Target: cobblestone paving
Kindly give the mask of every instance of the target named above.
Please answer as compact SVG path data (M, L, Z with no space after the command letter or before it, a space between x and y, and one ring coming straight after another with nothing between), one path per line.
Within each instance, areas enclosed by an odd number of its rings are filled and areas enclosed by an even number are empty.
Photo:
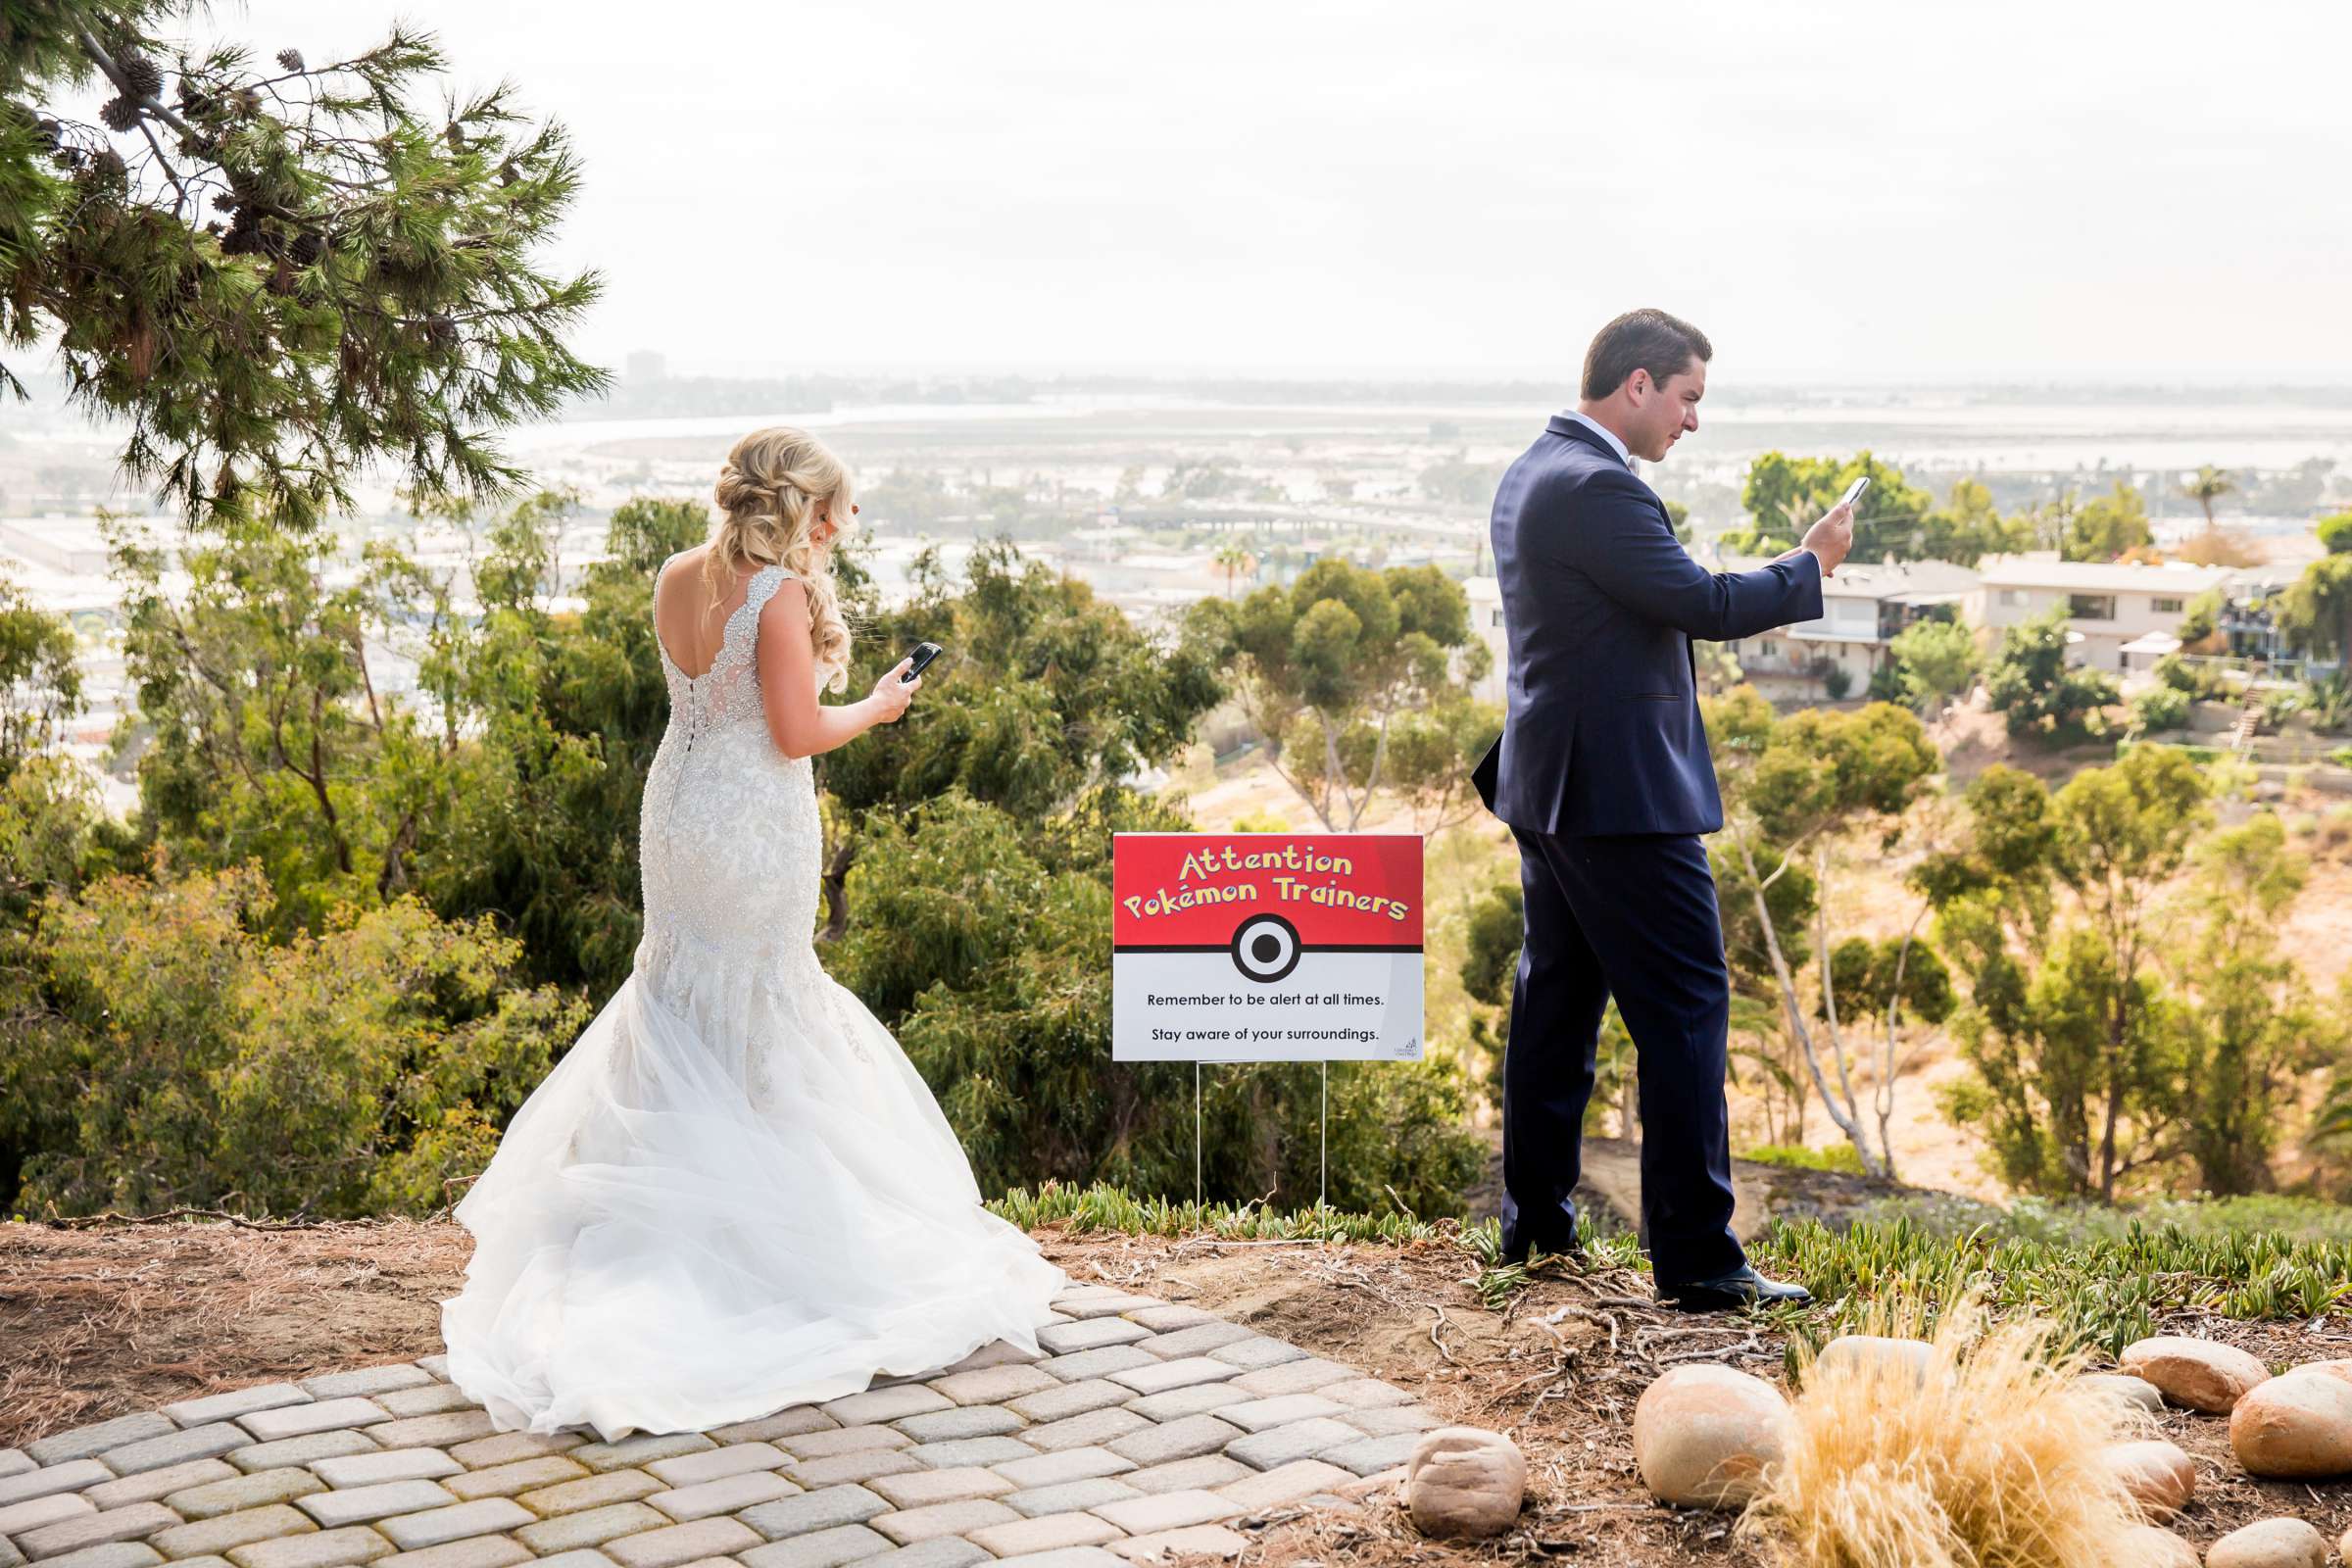
M506 1568L534 1559L561 1568L953 1568L999 1560L1028 1568L1128 1568L1173 1549L1234 1555L1245 1543L1232 1524L1288 1504L1338 1500L1406 1462L1421 1430L1440 1424L1399 1388L1200 1310L1102 1286L1080 1286L1055 1300L1037 1359L999 1342L955 1366L710 1432L596 1442L591 1431L543 1436L494 1432L488 1415L448 1383L441 1357L233 1391L48 1436L0 1454L0 1568Z

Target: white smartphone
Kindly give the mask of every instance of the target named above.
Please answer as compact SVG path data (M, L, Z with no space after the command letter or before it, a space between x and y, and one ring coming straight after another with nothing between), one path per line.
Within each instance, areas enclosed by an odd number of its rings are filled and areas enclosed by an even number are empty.
M1865 475L1856 478L1842 495L1838 506L1847 506L1855 503L1872 482L1870 476Z

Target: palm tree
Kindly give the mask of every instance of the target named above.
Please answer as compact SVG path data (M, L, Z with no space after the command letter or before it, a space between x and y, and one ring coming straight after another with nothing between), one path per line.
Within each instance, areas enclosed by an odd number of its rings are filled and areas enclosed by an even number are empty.
M1238 542L1228 541L1218 547L1212 558L1214 564L1225 576L1227 598L1232 597L1234 583L1237 576L1246 572L1254 576L1257 563L1248 550Z
M2201 466L2194 477L2179 486L2182 495L2198 503L2203 510L2208 533L2215 529L2214 502L2221 497L2233 492L2237 487L2229 472L2208 464Z

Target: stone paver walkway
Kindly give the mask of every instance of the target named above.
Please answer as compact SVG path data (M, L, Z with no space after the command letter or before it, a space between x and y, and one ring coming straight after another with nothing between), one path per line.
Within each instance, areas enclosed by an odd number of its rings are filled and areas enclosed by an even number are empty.
M203 1397L53 1435L0 1453L0 1568L505 1568L536 1559L558 1568L953 1568L999 1560L1025 1568L1126 1568L1172 1548L1233 1554L1244 1544L1229 1523L1301 1500L1331 1500L1404 1463L1431 1417L1401 1389L1201 1310L1102 1286L1081 1286L1055 1300L1037 1359L999 1342L951 1368L707 1433L593 1442L593 1433L499 1434L433 1357Z

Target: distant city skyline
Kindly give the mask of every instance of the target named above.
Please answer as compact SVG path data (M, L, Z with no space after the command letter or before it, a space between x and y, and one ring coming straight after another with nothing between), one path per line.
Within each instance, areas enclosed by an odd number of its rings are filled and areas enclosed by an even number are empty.
M381 39L395 15L439 37L460 91L511 78L523 108L572 130L585 183L551 268L602 270L609 292L577 336L582 353L618 369L633 352L662 354L672 376L870 369L1568 377L1599 321L1638 303L1674 309L1713 334L1717 382L2210 384L2352 380L2352 314L2340 297L2352 206L2331 197L2352 158L2338 72L2352 49L2352 12L2269 0L2211 8L1992 0L1964 12L1848 0L1606 11L1514 1L1467 10L1313 0L1162 13L1037 0L1005 9L813 0L788 9L708 0L643 10L585 3L556 25L521 0L366 0L333 8L260 0L215 13L197 32L330 60Z

